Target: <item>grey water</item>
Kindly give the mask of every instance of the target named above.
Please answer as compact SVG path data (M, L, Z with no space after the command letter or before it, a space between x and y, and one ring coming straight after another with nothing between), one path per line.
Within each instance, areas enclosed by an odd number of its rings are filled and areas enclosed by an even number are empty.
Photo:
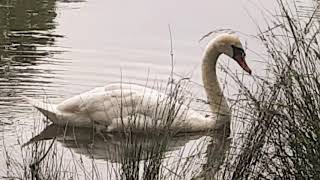
M9 149L13 158L22 159L21 146L36 134L32 133L36 122L43 117L21 99L22 95L38 99L48 99L52 103L57 103L65 99L98 86L103 86L112 82L129 82L141 84L152 83L166 83L171 72L172 64L170 53L171 46L169 28L171 29L174 58L173 64L175 75L179 77L190 77L193 83L193 93L200 98L205 99L202 87L200 67L202 52L205 46L205 42L199 42L200 38L212 30L223 29L232 29L240 32L241 38L248 45L247 60L250 67L258 74L264 69L261 65L261 57L254 53L261 51L261 45L249 35L257 34L256 22L263 21L262 8L272 9L272 2L250 1L245 0L237 1L228 0L224 1L210 0L200 1L174 1L166 0L154 2L145 0L135 1L63 0L5 0L0 2L0 142L0 154L0 167L6 167L5 149ZM186 149L194 154L201 154L205 159L205 148L198 150L194 144L199 143L205 145L208 141L205 137L186 139L173 144L171 149L174 153L168 157L167 163L171 165L174 160L169 158L176 156L187 156ZM68 161L73 157L71 152L77 154L76 159L85 153L71 145L57 140L57 147L68 155L64 155L64 160ZM103 168L109 163L117 163L109 158L99 157L99 167ZM231 69L236 72L241 72L240 68L233 62L227 58L223 58L224 63L230 64ZM0 173L1 177L6 176L5 168L1 168ZM83 156L84 160L90 162L90 156ZM200 161L194 168L201 168ZM118 143L119 139L110 142Z

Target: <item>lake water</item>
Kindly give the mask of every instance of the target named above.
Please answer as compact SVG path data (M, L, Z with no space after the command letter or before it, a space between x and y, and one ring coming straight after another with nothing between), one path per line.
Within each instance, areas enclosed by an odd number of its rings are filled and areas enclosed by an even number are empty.
M34 134L34 125L42 116L19 97L23 95L38 99L49 98L51 103L57 103L65 99L98 86L103 86L112 82L130 82L143 84L147 81L151 83L155 82L166 83L171 72L170 42L169 24L171 28L174 54L174 71L177 76L190 77L194 83L192 90L194 94L200 98L205 99L202 87L200 68L201 64L201 56L206 42L197 42L201 37L212 30L229 28L245 33L240 35L243 41L247 42L248 51L247 61L254 74L263 74L261 54L257 56L254 52L261 52L261 45L247 34L257 35L257 29L250 15L258 22L262 21L261 8L272 9L272 2L249 1L245 0L237 1L230 0L222 1L205 0L201 1L174 1L166 0L154 2L145 0L133 1L106 1L92 0L88 1L66 0L61 1L49 0L6 0L0 2L0 125L1 139L0 152L0 167L6 167L5 149L9 150L15 159L21 159L21 144L27 142ZM207 137L199 137L189 139L181 138L171 145L171 156L186 156L185 149L196 154L201 154L204 159L205 147L200 150L194 147L198 142L204 146L208 142ZM68 155L64 155L65 161L85 154L74 145L60 141L55 142L57 148ZM108 164L118 164L109 158L95 157L98 161L98 166L103 169ZM222 61L230 66L234 72L243 72L236 63L224 57ZM113 136L110 141L113 145L122 141ZM84 161L91 162L90 157L83 155ZM236 90L230 85L231 92L226 93L232 95ZM6 176L7 170L2 170L0 176ZM168 158L167 163L172 165L173 159ZM201 160L194 168L201 168ZM223 80L223 73L219 71ZM108 175L109 178L117 175Z

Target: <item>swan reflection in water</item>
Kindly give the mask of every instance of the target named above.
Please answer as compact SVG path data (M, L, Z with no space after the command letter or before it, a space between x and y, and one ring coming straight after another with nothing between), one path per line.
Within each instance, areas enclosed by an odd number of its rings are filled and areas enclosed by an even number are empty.
M42 141L56 139L61 145L70 149L77 154L83 155L90 159L102 160L120 165L120 177L125 178L133 177L139 179L139 177L155 179L154 178L161 179L171 176L167 174L175 175L179 174L181 180L186 177L194 176L202 171L207 171L217 166L215 161L222 158L224 153L225 149L221 148L219 144L226 144L221 141L225 139L220 136L211 137L203 133L177 133L167 132L139 133L122 132L106 133L98 133L89 128L69 127L63 127L55 125L50 125L41 132L26 143L25 146ZM164 177L163 172L163 168L168 172ZM206 173L202 175L209 176Z

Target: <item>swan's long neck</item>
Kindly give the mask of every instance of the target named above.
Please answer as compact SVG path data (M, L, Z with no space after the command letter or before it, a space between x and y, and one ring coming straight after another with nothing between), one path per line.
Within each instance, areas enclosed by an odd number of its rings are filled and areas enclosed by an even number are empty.
M204 54L202 65L202 75L204 87L210 104L211 109L213 113L218 115L217 122L216 126L220 127L218 126L228 123L225 121L230 121L230 114L231 116L230 110L219 84L216 73L216 67L217 61L221 53L218 51L214 43L213 43L209 46L208 46Z

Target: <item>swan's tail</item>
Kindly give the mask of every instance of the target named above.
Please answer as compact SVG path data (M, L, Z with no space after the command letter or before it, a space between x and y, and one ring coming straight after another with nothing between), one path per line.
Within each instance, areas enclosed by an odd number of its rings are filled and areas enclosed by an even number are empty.
M23 99L34 107L47 117L47 118L53 122L57 121L58 120L57 113L56 105L42 102L25 96L22 96Z

